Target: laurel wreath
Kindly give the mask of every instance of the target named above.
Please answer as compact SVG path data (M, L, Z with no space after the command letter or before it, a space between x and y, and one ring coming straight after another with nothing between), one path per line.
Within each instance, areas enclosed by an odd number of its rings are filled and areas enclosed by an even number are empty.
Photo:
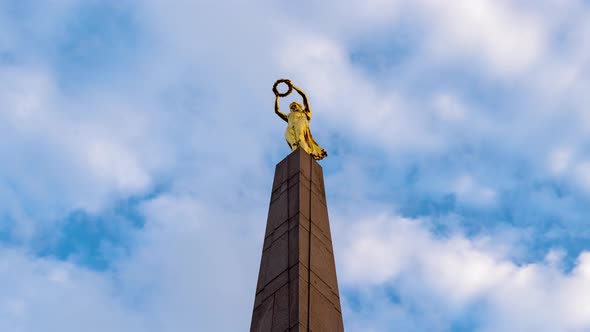
M292 92L293 88L292 83L287 79L278 79L273 86L273 91L275 94L276 95L280 97L284 97L288 95ZM277 88L279 84L280 84L283 83L287 84L288 88L288 90L284 93L280 93Z

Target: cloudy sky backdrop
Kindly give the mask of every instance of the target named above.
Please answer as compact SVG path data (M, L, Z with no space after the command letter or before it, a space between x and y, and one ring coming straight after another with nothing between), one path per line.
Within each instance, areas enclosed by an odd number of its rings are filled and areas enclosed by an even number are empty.
M273 114L272 83L287 76L308 93L314 113L312 128L315 138L331 154L323 163L346 329L350 332L425 331L534 332L590 331L590 43L590 3L582 0L481 0L447 1L425 0L222 1L106 0L0 0L0 331L21 332L59 331L74 332L248 331L250 321L274 166L289 152L283 136L285 123Z

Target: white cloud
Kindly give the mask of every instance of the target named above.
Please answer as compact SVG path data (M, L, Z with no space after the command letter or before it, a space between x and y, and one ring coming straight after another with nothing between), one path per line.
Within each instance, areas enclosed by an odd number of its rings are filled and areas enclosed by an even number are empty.
M0 322L0 330L21 332L30 331L78 331L82 329L88 331L146 331L135 311L125 306L106 277L90 272L67 263L46 259L28 257L24 252L2 248L0 254L2 261L0 265Z
M90 99L79 103L64 95L57 86L55 77L41 68L14 67L10 68L2 67L0 101L2 110L0 118L4 125L4 139L0 144L4 151L3 163L0 167L1 172L11 180L18 193L33 201L38 200L42 204L48 204L46 212L55 217L58 210L79 208L96 211L105 206L112 196L128 195L144 191L151 185L153 173L165 163L153 158L144 146L147 142L153 149L150 153L157 151L156 144L149 144L149 127L143 121L131 121L115 126L118 117L108 118L113 112L114 101L97 103ZM118 119L131 119L133 112L116 107L121 114ZM135 130L141 134L139 138L131 136ZM78 112L81 107L86 113ZM143 113L143 118L150 115Z
M572 160L574 153L571 148L567 147L562 147L556 149L550 154L548 164L549 162L549 169L556 174L561 174L568 170L569 167L571 167Z
M553 255L552 262L540 262L518 265L486 239L469 239L460 234L443 237L434 236L424 221L382 216L375 218L362 220L346 231L346 239L338 248L343 256L341 276L345 287L377 287L390 284L401 292L401 302L416 305L425 310L440 310L440 316L446 319L439 327L443 331L471 306L477 306L480 318L478 331L581 331L590 328L590 306L586 298L590 292L590 253L584 252L580 256L572 272L563 272L555 261L559 259ZM420 316L429 317L434 312L420 312ZM427 301L432 305L420 304L426 300L424 294L429 294Z
M87 154L84 159L88 162L90 171L98 177L104 179L105 182L113 182L114 189L132 192L140 192L145 190L150 184L150 177L133 156L131 151L126 151L115 144L98 141L88 143L88 146L83 148Z
M576 164L574 171L574 174L575 178L580 186L584 189L588 191L590 191L590 161L584 160Z
M587 192L590 192L590 161L586 159L571 146L564 146L553 149L548 157L548 168L555 176L562 177L569 180L577 187Z
M434 109L436 113L443 121L452 123L456 122L460 122L465 120L467 111L460 101L453 94L445 93L440 93L434 97L433 104Z
M258 267L262 242L261 234L254 235L254 230L259 231L264 221L258 212L243 210L230 212L211 207L203 209L202 202L186 194L160 196L146 202L142 209L146 219L145 229L135 238L136 244L133 251L112 262L114 267L106 271L98 272L66 262L50 258L31 257L23 251L0 247L0 330L20 332L48 330L53 331L116 331L139 332L210 330L213 326L221 331L234 331L246 329L249 324L254 297ZM227 319L228 312L232 312L232 319Z
M170 222L174 223L174 225L186 227L188 229L196 230L198 227L198 222L197 217L202 215L205 210L201 205L202 203L193 197L186 195L177 196L167 195L159 196L154 199L144 203L143 209L145 213L155 225L164 226L165 223Z
M493 204L496 198L496 192L492 189L482 185L475 181L473 177L469 175L463 175L458 177L451 186L451 190L457 195L459 201L468 203L469 204L484 205L482 206Z
M430 42L437 55L448 56L454 56L459 55L465 58L480 57L483 63L499 74L514 74L527 70L543 58L546 39L543 22L536 16L508 1L492 1L488 0L460 1L451 3L427 0L419 3L428 15L426 19L432 26Z

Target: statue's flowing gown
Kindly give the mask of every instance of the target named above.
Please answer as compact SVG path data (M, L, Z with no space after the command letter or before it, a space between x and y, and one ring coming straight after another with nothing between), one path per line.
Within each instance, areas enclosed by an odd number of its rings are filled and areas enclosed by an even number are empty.
M320 146L317 143L313 138L309 126L309 121L306 113L299 111L291 111L288 115L288 125L285 133L285 137L291 149L293 150L300 147L315 159L318 160L327 156L327 152Z

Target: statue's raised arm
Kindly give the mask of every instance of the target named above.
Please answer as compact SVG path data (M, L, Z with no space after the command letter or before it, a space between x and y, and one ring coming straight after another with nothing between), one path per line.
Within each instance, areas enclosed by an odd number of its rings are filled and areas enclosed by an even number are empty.
M277 96L276 94L275 101L275 113L282 119L287 122L288 122L288 118L286 114L280 111L279 98L278 94Z
M311 121L312 116L312 112L310 107L309 104L307 96L300 88L296 86L289 80L289 82L294 90L298 92L301 96L303 100L303 110L306 114L309 121Z
M307 95L300 88L295 86L289 79L282 79L277 81L273 87L273 91L275 94L275 113L288 123L285 133L286 140L292 151L300 147L306 152L311 155L314 159L319 160L327 156L327 152L320 146L315 141L312 136L309 125L309 121L311 121L312 114ZM285 114L280 111L279 102L279 97L286 97L293 89L299 93L303 100L303 106L297 102L292 102L289 107L289 114ZM288 86L288 92L280 93L277 88L282 82Z

